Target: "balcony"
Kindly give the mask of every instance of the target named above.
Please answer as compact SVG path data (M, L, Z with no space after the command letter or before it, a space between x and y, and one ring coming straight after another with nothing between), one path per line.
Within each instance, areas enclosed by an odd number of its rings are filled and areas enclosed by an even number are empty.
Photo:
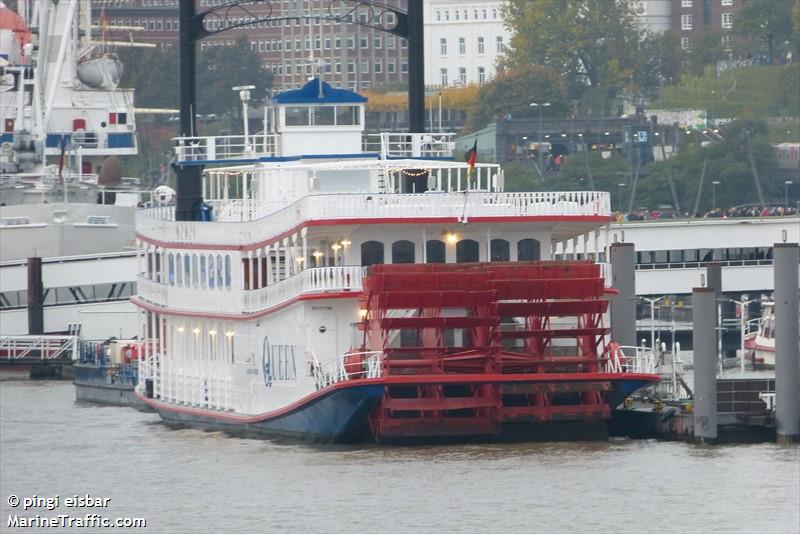
M137 211L136 230L142 237L164 243L206 245L222 244L244 246L260 242L301 226L305 221L369 219L377 223L382 219L407 219L409 223L439 219L443 222L469 222L472 218L483 217L508 218L510 222L523 217L541 217L554 220L578 217L610 217L609 193L588 191L503 193L466 191L455 193L385 194L328 194L307 196L280 209L264 214L263 203L249 200L210 201L214 211L214 222L174 221L174 206L147 208Z
M303 295L316 295L328 293L340 293L352 291L356 295L362 288L362 279L367 269L359 266L308 268L296 275L266 287L254 290L233 290L225 288L215 288L201 289L193 287L182 287L157 283L141 276L138 277L138 297L151 304L176 311L211 312L235 315L258 312L279 306ZM219 298L223 295L230 295L238 292L237 298Z
M278 136L273 134L254 134L246 137L242 135L222 136L190 137L175 138L176 144L175 151L178 162L203 162L223 160L248 159L256 159L262 157L274 157L279 155L279 147Z

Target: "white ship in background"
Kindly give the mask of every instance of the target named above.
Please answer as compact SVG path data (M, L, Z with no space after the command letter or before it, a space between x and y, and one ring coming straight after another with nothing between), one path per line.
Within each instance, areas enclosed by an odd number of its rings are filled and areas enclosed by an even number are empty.
M127 299L133 290L133 270L123 267L131 263L134 228L134 211L140 197L136 180L122 180L122 159L138 154L132 90L117 87L123 67L103 40L94 40L102 28L92 22L91 2L87 0L37 1L19 0L15 11L0 1L0 205L0 334L27 334L25 265L27 256L43 257L43 276L45 287L45 332L64 332L70 322L92 325L119 323L120 315L99 320L95 312L131 315L132 308ZM98 335L120 335L120 327L96 329Z

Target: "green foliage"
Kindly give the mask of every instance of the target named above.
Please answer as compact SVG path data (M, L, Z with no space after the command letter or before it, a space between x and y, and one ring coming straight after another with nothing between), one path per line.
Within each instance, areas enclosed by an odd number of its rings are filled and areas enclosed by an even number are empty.
M688 64L688 72L694 75L703 75L707 66L715 66L717 62L725 58L726 54L721 41L721 33L716 31L708 31L704 33L699 41L694 43L689 53Z
M761 40L767 48L769 60L773 63L777 53L784 53L793 46L797 52L798 37L792 30L792 18L793 2L784 0L750 0L742 9L738 11L734 20L733 30L736 34Z
M663 88L658 99L651 103L650 108L678 110L693 109L711 109L713 104L715 117L732 118L751 116L761 117L774 116L800 116L800 94L797 79L791 79L792 69L796 69L796 65L784 66L765 66L737 69L723 72L716 78L710 74L703 76L685 76L679 85Z
M240 107L239 95L230 88L239 85L256 85L251 94L251 101L262 102L272 84L271 74L264 67L257 53L251 50L246 37L241 36L233 46L217 46L207 48L197 56L197 114L223 114L237 111ZM176 46L161 48L143 50L131 48L122 50L120 56L125 66L121 85L134 88L137 107L170 108L179 108L179 65L178 50Z
M637 23L629 0L574 0L567 2L560 0L542 0L535 2L528 0L510 0L505 8L507 23L515 32L503 62L505 66L516 67L532 64L548 65L555 69L566 78L570 98L580 98L587 86L594 87L603 86L615 91L636 86L635 75L640 64L639 49L644 35Z
M741 120L730 124L721 132L724 138L722 142L703 147L696 145L688 146L678 155L664 162L658 162L651 165L650 175L640 180L636 204L653 207L659 204L672 204L669 186L669 175L673 177L682 209L687 212L693 208L699 185L703 162L707 159L704 187L699 210L704 212L716 207L726 208L737 205L757 202L758 198L748 155L748 131L754 159L766 201L780 200L783 194L782 183L779 176L774 149L769 142L767 124L761 121ZM716 190L717 206L712 206L712 180L721 182Z
M505 182L504 190L508 192L522 192L539 191L544 190L544 184L530 161L513 161L503 167Z
M474 127L479 128L503 118L509 113L513 119L538 117L539 110L529 105L533 102L549 102L550 106L542 110L544 117L563 117L568 111L565 85L558 72L551 68L540 65L527 65L522 67L502 70L492 81L481 88L471 122Z

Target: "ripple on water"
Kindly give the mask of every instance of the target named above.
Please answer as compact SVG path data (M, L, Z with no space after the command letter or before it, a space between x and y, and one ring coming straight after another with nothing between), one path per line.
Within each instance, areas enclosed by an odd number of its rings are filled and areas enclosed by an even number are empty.
M476 532L576 532L797 532L800 521L800 449L769 444L698 448L689 444L615 439L607 442L467 445L411 447L301 445L230 437L222 433L168 428L154 415L129 409L75 404L72 384L60 382L7 382L0 383L0 487L4 494L83 494L112 497L112 514L146 517L153 532L354 532ZM4 497L0 503L3 518L10 511Z

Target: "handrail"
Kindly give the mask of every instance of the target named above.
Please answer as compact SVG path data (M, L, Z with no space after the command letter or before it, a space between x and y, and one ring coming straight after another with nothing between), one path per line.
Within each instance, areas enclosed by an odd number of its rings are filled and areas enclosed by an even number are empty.
M243 220L206 222L174 221L174 206L146 208L137 211L137 230L141 235L151 237L162 242L179 243L214 243L223 242L233 245L244 245L288 231L305 221L350 218L407 218L430 217L454 218L466 223L471 217L488 216L513 217L538 216L610 216L609 194L605 192L573 191L569 192L534 192L520 193L482 192L398 194L323 194L306 196L282 208L265 215L257 212Z
M275 134L267 134L238 135L216 136L178 137L172 140L177 144L174 148L176 156L178 162L187 161L208 161L240 158L245 157L269 157L278 156L279 136Z
M316 363L316 357L314 357L315 366L312 371L314 377L317 391L343 381L366 378L380 378L381 374L383 351L364 351L362 352L351 352L320 365Z
M12 360L24 358L35 351L39 351L39 359L44 360L50 360L66 356L73 360L77 360L78 348L78 336L46 335L5 335L0 337L0 351L4 352L7 359Z

